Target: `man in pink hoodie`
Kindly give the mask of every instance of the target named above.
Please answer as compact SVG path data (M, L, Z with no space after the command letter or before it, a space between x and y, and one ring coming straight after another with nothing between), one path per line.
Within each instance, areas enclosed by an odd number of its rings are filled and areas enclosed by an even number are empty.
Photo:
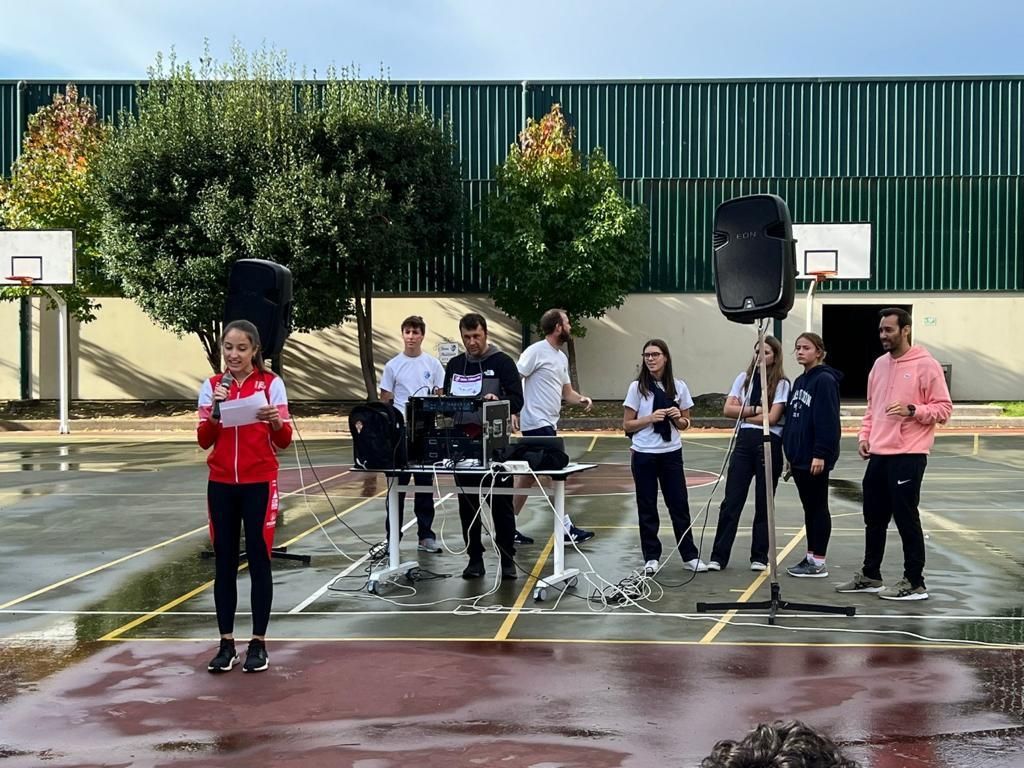
M858 453L869 462L863 481L863 512L866 534L863 568L852 580L836 587L838 592L871 592L889 600L922 600L928 598L923 573L925 558L924 540L919 511L920 488L937 424L946 422L952 411L952 403L941 367L928 351L911 343L911 315L903 309L890 308L880 311L879 336L885 353L877 359L868 377L868 405L858 437ZM904 577L891 587L885 587L880 572L890 520L894 520L902 540L904 555Z

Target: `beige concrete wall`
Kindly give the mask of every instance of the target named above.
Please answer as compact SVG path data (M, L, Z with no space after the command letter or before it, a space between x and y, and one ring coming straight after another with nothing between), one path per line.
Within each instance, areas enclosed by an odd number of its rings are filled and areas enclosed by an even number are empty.
M19 301L2 301L0 305L0 325L5 341L0 346L0 399L16 399L20 397L20 352L19 329Z
M577 343L581 390L600 399L620 399L636 374L643 342L650 337L665 338L673 353L675 371L696 394L725 391L738 370L745 365L756 335L752 327L729 322L720 315L713 295L635 295L600 320L588 322L588 335ZM820 329L822 305L913 303L915 319L915 341L929 348L940 361L954 364L953 395L960 400L1024 399L1024 345L1014 344L1016 330L1024 326L1024 299L1011 295L967 294L952 296L919 293L912 296L823 294L815 300L814 327ZM72 395L79 399L123 399L192 398L209 370L198 338L177 338L153 325L130 300L104 299L96 322L72 328ZM373 304L378 377L385 361L400 349L400 321L409 314L422 314L428 325L427 349L435 352L440 341L458 341L457 319L466 311L480 311L489 321L492 341L511 353L519 351L519 325L506 317L484 296L380 299ZM288 341L284 363L291 396L295 399L356 399L363 396L353 322L311 334L294 334ZM53 398L57 396L56 317L35 301L32 390L35 397ZM19 395L17 303L0 303L0 324L8 341L0 355L0 396L11 399ZM804 326L805 304L801 295L783 326L787 349ZM873 326L864 333L874 336Z

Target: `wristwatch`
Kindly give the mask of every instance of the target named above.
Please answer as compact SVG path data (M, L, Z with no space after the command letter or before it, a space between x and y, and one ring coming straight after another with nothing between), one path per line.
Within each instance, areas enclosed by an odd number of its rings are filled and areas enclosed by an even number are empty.
M916 406L913 404L908 404L907 407L909 414L909 415L912 419L915 415L916 411Z

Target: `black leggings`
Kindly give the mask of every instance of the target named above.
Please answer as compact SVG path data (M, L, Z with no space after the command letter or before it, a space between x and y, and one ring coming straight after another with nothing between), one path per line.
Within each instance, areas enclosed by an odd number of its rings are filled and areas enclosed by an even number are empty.
M791 471L803 507L808 551L821 558L825 558L832 527L828 501L828 488L829 474L827 470L813 476L809 470L793 467Z
M237 603L237 580L240 557L240 534L243 523L245 528L246 552L251 585L252 632L254 636L265 636L269 621L273 591L270 556L278 509L277 480L268 482L241 484L228 484L212 481L208 481L208 513L210 534L215 556L215 573L214 596L219 630L222 635L232 634Z

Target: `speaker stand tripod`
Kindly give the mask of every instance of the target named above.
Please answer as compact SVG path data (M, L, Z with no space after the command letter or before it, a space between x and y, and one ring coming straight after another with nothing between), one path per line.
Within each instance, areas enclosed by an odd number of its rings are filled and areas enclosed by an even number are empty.
M287 547L274 547L271 551L271 559L280 559L299 562L307 566L311 565L311 556L307 555L291 553L287 552ZM202 550L201 555L202 559L209 559L214 557L214 552L211 550ZM239 559L241 563L247 559L247 555L244 550L239 553Z
M768 624L774 625L777 613L781 610L812 612L854 616L856 607L831 606L787 601L782 598L778 575L776 548L774 494L772 490L772 467L771 440L766 365L764 354L766 322L762 321L759 325L758 342L758 363L761 386L762 433L769 546L768 569L770 584L770 598L764 601L752 602L697 602L696 612L743 611L768 610Z

